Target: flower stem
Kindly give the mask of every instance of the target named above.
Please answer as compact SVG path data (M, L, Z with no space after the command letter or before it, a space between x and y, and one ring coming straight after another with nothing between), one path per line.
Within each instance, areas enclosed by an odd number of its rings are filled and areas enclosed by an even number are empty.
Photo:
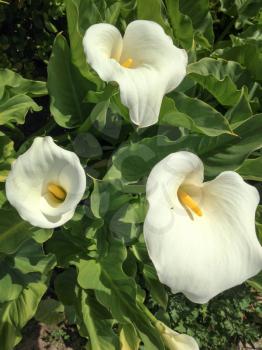
M158 321L156 317L152 314L144 304L140 303L139 304L139 305L142 310L148 318L149 318L153 325L155 325Z

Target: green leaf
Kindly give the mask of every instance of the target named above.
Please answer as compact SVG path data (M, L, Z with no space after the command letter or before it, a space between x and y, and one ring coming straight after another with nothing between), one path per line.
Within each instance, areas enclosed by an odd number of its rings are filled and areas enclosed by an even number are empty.
M202 133L209 136L217 136L226 133L232 134L228 121L217 111L212 107L202 101L195 98L191 98L181 93L173 93L174 100L170 98L165 97L162 103L159 120L160 124L176 126L181 126L193 132Z
M193 40L194 30L193 28L191 19L180 11L180 4L179 0L166 0L166 3L167 13L173 30L175 39L177 39L180 44L186 49L191 49L193 44Z
M35 319L40 322L44 323L48 325L55 325L63 321L65 317L64 314L64 307L62 303L54 299L50 298L47 299L43 300L42 300L38 306L38 308L35 315Z
M17 298L21 292L23 288L23 276L20 271L13 268L8 265L7 265L5 260L4 260L0 262L1 269L0 276L0 304L7 302L8 302Z
M121 241L114 240L110 243L108 254L92 264L98 264L92 272L92 281L88 279L88 275L84 272L81 273L81 270L85 270L85 264L91 264L87 261L82 261L77 267L79 272L78 277L78 282L81 287L85 289L94 289L97 300L109 310L111 311L113 317L122 323L132 322L135 326L146 348L154 350L164 349L161 339L157 335L154 329L145 315L137 305L136 302L136 289L134 280L126 275L122 269L122 264L126 258L126 250Z
M113 211L114 212L120 208L131 200L132 196L131 194L125 194L121 193L115 185L108 181L94 181L94 189L91 195L90 201L91 203L91 208L92 212L96 218L102 218L104 219L106 215L111 217Z
M213 44L214 38L212 17L209 11L209 0L201 0L197 1L193 0L188 0L186 1L180 0L180 9L183 14L188 16L191 19L194 30L194 37L196 42L197 42L206 48L210 48Z
M140 340L134 327L131 323L126 323L128 324L124 324L120 332L120 336L119 337L121 345L121 349L130 350L139 350L139 348Z
M236 7L239 17L236 23L236 27L239 28L243 26L244 24L249 23L251 23L247 20L251 17L255 17L261 10L261 4L260 0L249 0L241 1L235 0L235 3Z
M48 80L47 85L51 100L50 110L56 121L61 127L71 128L79 125L88 117L90 110L89 105L83 101L85 96L90 88L90 82L83 77L81 75L75 66L71 63L70 51L65 38L60 33L56 38L54 44L51 57L48 66Z
M166 310L168 301L168 297L164 287L161 283L158 278L155 270L153 266L146 264L145 264L143 268L143 273L146 283L148 290L149 290L152 297L164 310Z
M3 98L0 102L0 125L2 125L6 124L10 122L15 122L19 124L23 124L25 121L25 117L29 110L35 111L39 111L43 108L37 104L28 96L24 94L19 94L21 95L16 95L10 98Z
M247 180L260 181L262 181L262 156L259 157L254 159L249 159L245 160L241 167L237 169L237 172Z
M256 43L254 44L247 44L239 46L233 47L228 47L222 50L219 50L218 53L220 57L226 60L230 60L235 61L239 63L243 66L247 68L251 75L252 79L259 81L262 81L262 65L261 67L262 55L261 48L258 47Z
M262 293L262 273L261 271L258 275L248 280L247 282L251 287L255 288L258 292Z
M75 269L71 268L64 271L58 275L55 281L55 290L61 301L67 306L65 310L70 306L71 310L76 313L77 323L81 336L88 338L91 344L91 349L98 350L112 349L111 350L119 349L117 338L112 328L113 324L110 314L96 299L93 292L83 290L77 285ZM89 275L88 279L90 279Z
M106 309L102 305L98 303L94 296L89 292L79 288L76 288L76 301L78 318L80 319L80 334L90 339L91 345L91 350L119 350L119 343L117 338L115 334L112 329L113 324Z
M14 161L15 151L14 153L13 143L6 135L1 132L0 133L0 182L4 182L6 178L11 167L11 163Z
M262 147L261 133L262 131L262 114L257 114L247 120L234 130L237 136L222 135L217 138L198 140L196 145L192 138L192 149L204 160L205 166L205 174L210 177L218 175L221 172L227 170L236 170L250 154L252 152Z
M139 180L145 176L147 176L155 164L171 153L183 150L194 152L205 162L205 172L208 177L213 177L226 170L236 170L248 156L252 152L262 146L261 136L262 128L262 113L251 117L234 130L237 136L229 135L223 135L211 138L206 136L192 135L183 137L176 141L172 141L164 136L158 136L150 138L146 138L136 143L130 144L119 149L113 157L112 161L113 163L105 178L109 180L126 184Z
M143 197L141 200L133 201L129 203L126 203L117 210L112 216L109 223L109 229L114 235L120 239L123 239L126 244L131 244L131 242L137 239L142 232L142 227L141 225L144 221L146 213L147 206Z
M148 20L150 20L155 22L161 25L168 35L171 31L167 21L165 21L163 16L162 14L164 7L163 9L163 4L162 0L150 0L150 6L148 2L141 0L137 0L137 19Z
M8 91L8 94L12 96L16 95L25 94L31 97L38 97L43 96L47 94L46 83L42 81L35 81L22 78L20 75L8 69L0 69L0 99L2 99L6 91Z
M69 268L64 270L56 276L56 278L54 282L55 286L55 290L56 294L61 302L65 305L73 305L75 301L75 294L74 289L76 282L76 270L71 267Z
M92 110L89 117L86 120L80 127L78 130L80 132L84 132L88 131L91 127L91 126L95 124L97 125L98 123L98 128L102 128L105 126L106 122L107 113L109 105L109 100L105 100L107 101L102 101L96 104L94 108Z
M252 110L249 103L247 96L247 94L244 88L242 88L241 95L238 101L232 108L227 111L226 116L229 120L230 124L233 129L240 125L245 121L252 116Z
M83 230L79 228L75 230L75 234L70 230L64 228L60 231L55 231L51 239L46 242L46 247L47 251L56 255L57 260L60 267L64 266L68 266L74 260L76 256L86 255L87 249L87 241L84 235Z
M32 238L38 240L39 236L40 234L43 238L38 241L44 241L51 235L52 231L50 230L46 230L31 226L28 222L24 221L13 208L1 208L0 211L1 220L0 239L0 253L8 254L12 254L20 247L22 243Z
M102 148L95 136L94 136L90 133L78 133L77 137L74 140L73 145L75 153L80 157L92 159L93 158L99 158L102 156L103 152Z
M236 37L232 35L231 34L231 39L233 42L234 47L234 40L239 40L236 42L240 43L244 43L257 44L260 48L262 44L262 25L261 23L257 23L249 26L242 32Z
M101 82L97 75L92 72L90 66L88 65L86 57L83 48L83 39L84 33L90 25L98 22L102 22L102 19L96 4L93 0L65 0L66 8L67 20L70 43L70 47L72 62L79 70L84 77L89 80L93 82L97 85L101 85Z
M231 61L227 61L220 59L204 58L199 61L195 63L189 64L187 70L189 79L192 79L199 84L205 89L209 91L222 105L229 106L233 106L237 103L240 98L241 94L241 90L238 89L236 83L240 78L243 73L243 69L238 63Z
M16 344L21 340L21 330L34 315L41 298L46 291L49 279L49 272L55 266L55 261L52 255L45 256L40 246L32 240L26 242L18 251L15 255L5 257L1 263L1 275L0 282L1 290L5 290L5 293L0 293L0 298L2 302L5 295L6 301L0 304L0 312L1 316L0 331L1 347L5 350L12 350ZM6 293L11 291L11 295Z
M0 307L1 316L0 331L1 345L4 350L13 350L14 346L21 340L22 336L20 331L26 324L34 315L36 311L39 302L41 298L45 292L47 287L45 283L40 280L30 283L22 292L17 299L6 304Z

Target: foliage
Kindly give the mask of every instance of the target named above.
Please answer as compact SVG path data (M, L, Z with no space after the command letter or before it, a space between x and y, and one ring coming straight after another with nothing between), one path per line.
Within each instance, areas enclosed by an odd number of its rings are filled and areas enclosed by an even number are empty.
M46 76L46 64L49 58L54 38L57 32L63 28L65 23L64 16L65 12L63 0L41 0L37 1L25 0L8 0L0 5L0 68L9 68L21 73L26 77L31 78L41 78Z
M180 295L173 296L159 281L148 255L142 233L147 207L145 196L145 183L152 166L168 154L180 150L189 150L199 155L205 164L206 178L211 179L223 170L234 170L258 187L262 177L261 152L262 111L261 106L261 17L259 1L158 0L144 1L99 0L33 1L26 0L0 4L0 64L2 68L0 72L0 270L0 337L3 350L11 350L21 340L21 330L32 317L50 324L65 320L77 325L80 335L88 340L91 349L102 350L121 349L121 344L134 349L164 350L164 345L153 324L148 308L159 319L171 324L173 329L193 335L204 349L230 349L240 342L253 343L259 339L259 319L262 310L255 296L261 288L261 274L249 281L253 289L244 285L217 297L207 305L195 306ZM94 23L105 22L114 24L123 32L127 24L136 18L153 20L159 23L179 46L186 49L189 55L187 76L179 87L163 99L159 123L144 130L136 130L130 122L127 109L121 105L118 88L113 84L105 84L87 64L82 47L82 40L85 30ZM34 228L21 219L5 198L4 183L13 160L28 149L34 136L52 135L58 144L77 153L88 175L88 189L72 220L54 231ZM261 209L257 216L258 235L261 239ZM52 291L52 298L42 299L49 287ZM37 127L32 132L31 123L36 123ZM47 93L50 100L50 113L48 107ZM43 105L45 113L38 112ZM65 23L65 9L67 18L67 29Z
M181 333L186 333L195 337L203 350L212 349L230 349L232 344L236 344L240 341L244 344L254 344L261 335L261 322L259 319L262 310L260 302L255 293L245 286L237 287L218 296L212 300L206 305L196 305L191 303L182 295L169 295L168 315L170 323L175 330ZM152 302L152 309L156 311L156 306ZM158 314L161 315L162 310L158 309Z

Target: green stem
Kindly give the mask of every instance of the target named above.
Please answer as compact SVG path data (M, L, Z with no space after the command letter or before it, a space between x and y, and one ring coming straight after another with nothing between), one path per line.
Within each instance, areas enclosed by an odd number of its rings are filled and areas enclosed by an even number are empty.
M258 86L258 84L256 81L253 85L253 86L249 93L249 100L253 100L252 99L256 90Z
M157 318L152 314L144 304L140 303L139 304L139 305L142 310L148 318L149 318L153 325L156 325L157 322L159 322Z

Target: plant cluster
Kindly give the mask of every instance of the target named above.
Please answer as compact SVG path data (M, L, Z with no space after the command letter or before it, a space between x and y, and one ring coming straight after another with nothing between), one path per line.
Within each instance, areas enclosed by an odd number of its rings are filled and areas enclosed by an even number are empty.
M245 231L242 227L252 227L259 186L262 176L261 134L262 130L261 97L262 66L261 61L262 33L262 15L260 2L255 0L238 1L170 0L135 1L103 0L30 1L0 3L1 50L0 89L0 334L1 350L11 350L21 341L23 328L31 318L50 324L64 322L77 326L80 335L87 339L87 348L98 350L153 350L176 349L177 344L185 343L196 349L196 340L201 349L225 350L236 349L240 342L254 346L261 336L261 273L249 279L247 283L223 293L201 306L191 300L203 303L215 295L210 287L224 276L225 286L217 292L227 289L232 276L231 263L238 246L242 247L244 230L247 238L241 258L237 252L239 265L255 271L260 262L258 243L251 229ZM235 242L225 239L232 248L232 254L228 255L227 273L213 274L208 284L203 283L204 274L193 275L183 292L190 300L180 294L172 294L174 275L177 283L183 283L183 268L178 270L179 263L184 257L183 251L171 268L173 275L166 277L165 270L158 263L157 249L165 243L173 242L173 236L166 242L164 235L159 237L159 244L151 244L149 219L157 225L163 221L163 201L160 193L156 212L148 218L154 203L152 197L172 169L162 161L174 153L174 162L191 158L189 163L197 164L197 177L204 170L205 181L211 181L224 171L233 171L234 191L221 189L216 198L224 193L237 194L226 202L227 208L238 208L232 215L220 205L215 207L219 215L207 231L214 232L219 223L230 222L221 231L222 238L229 232L236 235ZM174 73L167 77L168 64L150 68L157 80L135 80L132 75L133 57L114 56L115 62L100 61L96 51L99 38L95 37L94 45L89 44L103 23L113 25L123 34L136 19L155 22L160 47L174 48L164 33L171 37L173 43L181 49L180 72L184 79L175 89L169 89ZM160 100L150 99L150 88L164 93L159 113L142 120L133 112ZM203 214L195 202L180 189L175 193L184 209L196 220ZM115 75L117 83L107 80L111 65L126 70L123 76ZM262 213L260 205L256 214L257 236L261 243ZM165 51L157 55L159 60L174 57ZM189 289L197 277L196 295ZM83 40L87 29L92 34L83 46ZM153 176L152 171L157 165L161 176ZM53 338L65 338L65 334L58 331ZM177 246L170 244L169 257ZM196 229L190 241L202 232ZM244 269L234 269L240 276ZM205 254L204 247L195 245ZM150 192L145 185L154 187ZM187 255L189 264L193 256ZM192 234L186 228L185 235Z

